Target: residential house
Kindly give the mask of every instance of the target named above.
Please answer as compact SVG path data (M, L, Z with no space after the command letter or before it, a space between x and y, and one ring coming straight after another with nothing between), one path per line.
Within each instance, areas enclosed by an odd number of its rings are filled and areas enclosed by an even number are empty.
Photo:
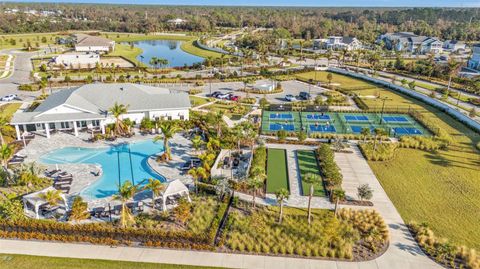
M167 21L168 23L176 25L180 25L186 23L187 21L183 19L177 18L176 19L172 19Z
M76 52L98 52L96 53L105 52L109 52L114 50L115 46L115 41L110 40L106 38L99 36L93 36L85 34L74 34L75 48Z
M433 37L421 36L415 34L411 32L400 32L396 33L388 33L380 36L377 42L383 41L387 49L391 50L400 51L404 51L419 54L424 54L431 53L438 54L442 52L443 43L438 39Z
M480 71L480 43L472 46L472 55L468 62L468 68Z
M137 126L143 118L171 120L189 120L189 110L191 106L188 94L183 92L179 93L173 92L168 89L129 83L121 83L107 84L97 83L84 85L76 88L65 89L52 94L35 109L31 112L18 112L13 115L11 123L15 128L18 140L20 140L23 132L44 132L46 137L50 138L51 131L69 131L77 137L80 130L98 130L105 134L105 126L115 122L115 117L108 111L116 103L126 105L127 113L122 115L122 119L129 119Z
M361 48L362 44L358 39L354 37L338 36L331 36L325 39L315 39L313 45L314 49L326 49L341 50L345 49L350 51L351 50L357 50Z
M464 42L456 40L446 40L443 45L443 49L448 50L452 52L455 52L463 50L463 52L466 48L466 44Z

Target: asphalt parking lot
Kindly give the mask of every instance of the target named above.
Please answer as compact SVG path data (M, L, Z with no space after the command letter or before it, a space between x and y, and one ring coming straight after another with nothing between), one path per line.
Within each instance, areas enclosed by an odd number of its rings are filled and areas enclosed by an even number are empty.
M265 96L269 102L274 104L285 103L285 95L290 94L296 96L302 91L306 92L310 92L313 99L319 94L328 90L312 85L310 86L306 83L301 82L291 80L293 81L285 81L281 82L283 89L283 93L271 94L256 94L250 93L249 96L254 97L258 100ZM193 88L201 89L204 91L198 96L206 96L212 92L218 91L224 93L230 93L230 92L243 98L248 94L240 90L243 90L244 86L243 82L221 82L219 83L211 83L211 85L208 83L201 87L197 87L184 85L171 85L161 85L164 87L175 90L184 91L188 91L188 89ZM256 82L256 85L271 83L271 81L265 80L260 80Z

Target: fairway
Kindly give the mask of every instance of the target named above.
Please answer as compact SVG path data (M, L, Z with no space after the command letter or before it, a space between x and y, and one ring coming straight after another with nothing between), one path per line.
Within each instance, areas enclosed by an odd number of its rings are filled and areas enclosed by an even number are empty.
M458 244L480 249L480 151L474 147L480 140L480 136L449 116L439 110L406 96L381 88L376 89L369 89L351 90L361 96L374 95L378 90L379 96L389 98L385 103L386 107L394 108L401 107L410 107L419 111L432 123L439 128L449 133L453 140L448 149L431 152L409 149L399 149L393 160L384 162L369 162L372 169L405 221L426 221L438 236L447 238ZM373 98L362 99L368 107L379 107L382 103Z
M279 189L282 188L289 190L288 173L287 167L286 154L285 150L281 149L273 149L269 148L267 155L267 174L266 193L273 193Z
M307 174L312 174L317 175L320 179L320 173L315 152L311 150L298 150L296 152L299 170L300 175L302 180L302 195L307 196L309 195L310 187L309 183L304 182L304 179ZM322 180L318 183L314 184L314 189L313 196L318 196L325 197L326 195Z
M122 269L152 269L156 268L165 269L199 269L216 268L214 267L201 267L184 265L162 264L119 261L100 260L88 259L61 258L37 256L18 255L6 254L0 254L0 269L29 269L33 268L40 269L48 269L52 268L59 269L95 269L99 268Z

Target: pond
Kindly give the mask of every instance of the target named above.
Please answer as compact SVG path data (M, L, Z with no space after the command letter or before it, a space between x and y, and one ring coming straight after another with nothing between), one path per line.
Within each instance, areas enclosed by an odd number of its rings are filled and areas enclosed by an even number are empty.
M204 58L185 52L181 48L182 41L172 40L146 40L140 41L133 42L134 46L141 48L143 50L142 54L137 57L138 60L151 67L150 60L154 57L167 59L169 63L166 67L182 67L185 65L190 66L196 63L200 63L204 61Z

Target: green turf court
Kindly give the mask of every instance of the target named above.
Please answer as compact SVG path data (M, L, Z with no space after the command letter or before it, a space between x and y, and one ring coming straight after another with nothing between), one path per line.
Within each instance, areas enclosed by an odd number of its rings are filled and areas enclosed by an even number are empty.
M305 131L309 134L314 133L347 134L360 134L363 128L369 128L372 134L374 129L379 128L383 129L390 137L399 137L405 135L417 135L430 136L432 133L408 114L377 113L345 112L313 112L305 111L301 112L291 111L264 111L262 117L262 132L267 133L282 130L292 132L296 132L301 130Z
M286 153L284 149L277 149L269 148L267 152L267 174L266 193L273 193L279 189L282 188L289 190L288 173L286 157Z
M310 188L310 184L305 182L304 181L305 176L310 173L320 176L320 171L318 165L316 156L314 151L310 150L298 150L296 153L298 163L299 171L301 178L302 191L302 195L307 196L309 195ZM313 196L325 197L326 195L322 179L320 182L314 185L314 189Z

